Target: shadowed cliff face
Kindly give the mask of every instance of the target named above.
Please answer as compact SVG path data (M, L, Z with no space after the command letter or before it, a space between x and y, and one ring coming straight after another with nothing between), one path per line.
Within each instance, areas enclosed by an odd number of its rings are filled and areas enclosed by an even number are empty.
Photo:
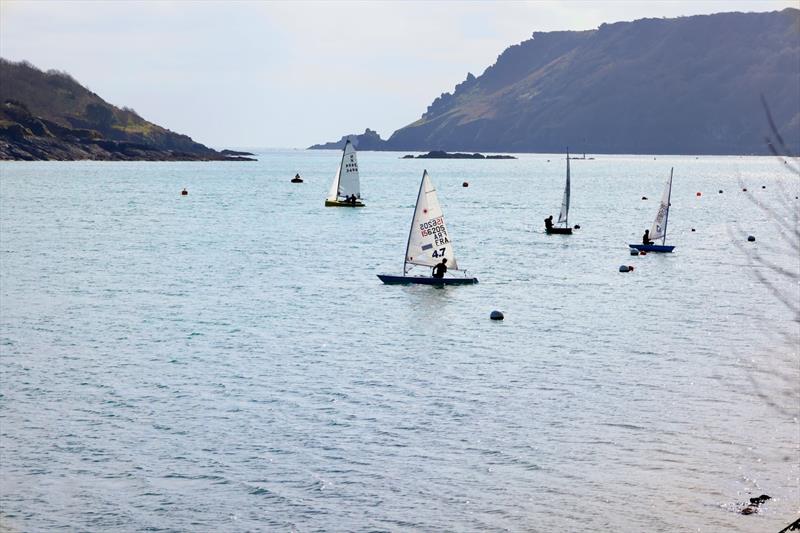
M765 153L766 123L758 96L763 93L776 113L778 126L795 152L800 152L800 11L793 9L769 13L729 13L673 19L651 19L603 25L594 31L535 33L532 39L509 48L479 77L470 76L453 91L437 98L419 120L395 132L386 143L391 150L454 150L524 152L558 152L570 146L582 151L598 153L717 153L722 154Z
M131 109L115 107L81 85L66 73L53 71L44 72L25 62L11 62L0 58L0 159L44 160L48 159L65 160L86 159L107 160L221 160L234 159L194 141L188 136L179 134L147 121Z

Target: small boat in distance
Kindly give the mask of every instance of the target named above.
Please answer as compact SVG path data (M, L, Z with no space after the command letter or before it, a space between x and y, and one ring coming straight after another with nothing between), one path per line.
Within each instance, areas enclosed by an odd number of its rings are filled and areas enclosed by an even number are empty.
M341 161L338 169L325 202L325 206L352 207L364 207L365 203L361 202L360 189L360 183L356 151L351 141L348 139L345 144Z
M671 196L671 191L674 167L671 169L669 178L665 186L658 212L654 220L649 236L654 241L660 238L662 241L662 245L652 244L629 244L630 247L639 251L667 253L672 252L675 246L671 246L665 245L667 232L667 227Z
M567 150L566 167L566 181L564 193L562 200L562 204L557 223L559 224L563 223L564 227L559 227L551 226L546 228L546 234L555 234L572 235L572 229L569 225L568 220L568 214L570 202L570 156Z
M448 233L436 192L426 170L422 177L408 239L402 276L378 274L379 279L386 284L420 284L441 286L446 285L458 285L479 283L477 278L466 277L466 270L463 277L456 277L408 276L409 271L415 266L434 267L446 258L448 271L459 271L453 248L452 241Z
M294 178L291 179L291 182L294 183L303 183L303 179L300 177L299 173L297 173Z

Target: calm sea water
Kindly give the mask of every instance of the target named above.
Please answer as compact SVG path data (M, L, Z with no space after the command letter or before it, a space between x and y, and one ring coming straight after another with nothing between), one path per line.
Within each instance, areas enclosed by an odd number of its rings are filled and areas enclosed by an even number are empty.
M559 210L564 177L563 155L523 155L513 161L411 161L390 153L359 153L366 209L325 208L322 204L340 157L337 152L271 151L254 163L0 163L0 521L12 530L127 531L381 530L642 531L778 531L800 513L800 432L798 424L798 325L785 305L754 274L763 273L789 301L799 301L798 286L751 264L753 252L797 272L798 256L781 245L774 222L753 200L798 211L796 183L775 158L599 156L595 161L574 161L571 222L583 226L573 237L546 236L541 220ZM411 214L423 168L436 184L460 265L481 280L479 285L447 288L383 286L376 273L400 273ZM649 227L671 166L675 171L669 241L677 246L675 254L631 257L626 246ZM740 516L738 503L764 492L774 497L758 515ZM505 312L505 322L489 321L493 309ZM307 180L299 186L288 181L297 171ZM631 274L618 273L621 263L636 266Z

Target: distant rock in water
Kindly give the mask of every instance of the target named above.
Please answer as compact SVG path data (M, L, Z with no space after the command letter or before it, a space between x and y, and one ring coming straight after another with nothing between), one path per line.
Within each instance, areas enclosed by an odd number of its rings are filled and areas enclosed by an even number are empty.
M255 154L249 152L243 151L236 151L228 149L225 149L220 151L220 153L226 156L254 156Z
M254 161L240 156L246 154L219 152L194 141L188 136L176 133L145 120L132 109L113 106L81 85L68 74L57 71L44 72L26 62L13 62L0 58L0 160L135 160L162 161Z
M410 154L403 156L402 159L518 159L514 156L508 155L489 155L485 156L479 153L474 153L470 154L466 153L450 153L443 151L432 151L425 154L414 156Z
M363 134L352 134L343 136L339 141L334 141L321 144L316 144L307 148L312 150L323 149L339 150L343 149L347 140L351 141L356 149L371 151L386 150L386 141L382 139L376 131L367 128Z

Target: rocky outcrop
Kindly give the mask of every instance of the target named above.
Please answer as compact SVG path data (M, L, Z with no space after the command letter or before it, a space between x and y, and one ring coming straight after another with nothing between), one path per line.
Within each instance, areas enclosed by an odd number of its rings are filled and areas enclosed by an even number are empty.
M352 134L343 136L339 141L334 141L321 144L312 145L307 149L343 149L347 140L350 140L357 149L368 151L370 150L377 151L386 149L386 141L382 139L376 131L367 128L363 134Z

